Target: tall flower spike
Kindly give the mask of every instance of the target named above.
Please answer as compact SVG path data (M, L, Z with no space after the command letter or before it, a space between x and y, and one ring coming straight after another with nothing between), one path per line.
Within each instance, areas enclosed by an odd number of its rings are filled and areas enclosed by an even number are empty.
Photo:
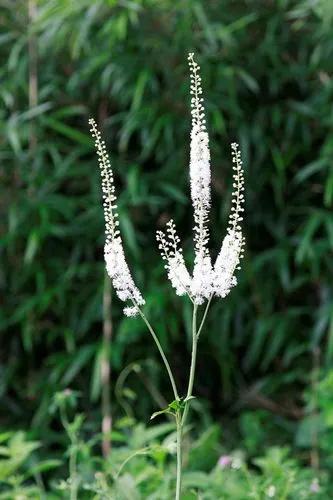
M210 201L211 203L210 184L211 180L210 163L209 138L207 133L202 94L201 78L199 73L200 67L194 60L194 53L189 53L188 59L189 63L191 84L190 88L191 100L192 127L191 134L190 159L190 175L191 195L194 212L194 231L195 257L193 275L191 286L191 292L196 303L200 304L211 296L212 290L212 266L208 248L209 234L208 228Z
M191 192L192 201L195 206L199 204L209 210L211 197L210 192L210 184L211 180L210 163L209 140L208 134L206 130L206 121L204 111L203 99L202 94L201 77L199 73L200 67L194 60L194 53L189 53L188 57L190 72L191 113L192 117L191 143L190 162L190 170Z
M161 231L157 231L156 236L162 257L165 262L165 268L167 269L168 277L173 287L176 291L176 294L181 296L186 294L190 295L190 289L191 279L186 267L185 264L181 248L179 246L180 240L176 233L174 221L171 219L167 224L166 234Z
M241 155L237 143L231 145L232 150L233 172L233 185L232 204L227 232L222 244L220 252L216 260L214 268L214 274L213 287L215 294L221 297L225 297L230 292L231 288L237 284L237 280L234 274L236 269L239 269L240 260L243 258L243 250L245 241L241 231L240 223L243 219L242 214L244 211L244 177L242 167Z
M177 294L182 295L187 293L194 303L199 304L212 298L214 294L224 298L237 283L235 272L239 268L240 260L243 256L244 239L242 235L240 223L243 219L242 215L244 200L244 181L241 156L236 143L232 143L233 172L233 183L232 206L228 225L227 234L223 241L220 251L213 268L208 247L209 237L208 224L211 199L210 186L211 179L210 164L209 138L207 133L202 94L201 78L199 73L200 67L194 60L194 53L189 53L188 59L190 70L191 85L190 89L192 122L190 153L190 177L191 197L194 210L194 244L195 256L193 274L191 278L185 265L182 253L179 247L179 239L176 235L174 223L172 220L168 223L167 234L157 231L157 238L163 258L166 262L165 266L168 272L168 276Z
M94 120L90 118L89 123L91 127L90 131L95 141L95 146L97 152L102 181L103 205L105 224L106 239L104 249L104 256L106 265L106 269L118 296L123 301L131 301L135 305L123 308L126 316L134 316L139 312L136 305L143 305L145 302L140 292L134 282L129 269L125 258L121 236L118 227L119 225L113 175L105 144Z

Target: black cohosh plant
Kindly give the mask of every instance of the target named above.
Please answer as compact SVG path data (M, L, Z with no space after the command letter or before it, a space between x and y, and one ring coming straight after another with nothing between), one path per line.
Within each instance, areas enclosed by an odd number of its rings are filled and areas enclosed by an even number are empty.
M194 59L194 53L188 55L191 83L190 87L192 122L190 149L190 176L191 196L194 213L194 266L192 274L188 269L184 260L174 221L167 222L166 232L157 231L157 240L169 279L177 295L187 295L193 305L192 328L192 350L187 392L185 396L180 396L172 370L155 331L143 311L145 300L133 279L125 257L119 225L113 175L105 144L94 120L89 120L92 135L95 141L102 180L103 203L106 232L104 254L107 271L120 300L129 303L124 309L125 315L134 317L139 315L145 323L157 346L171 382L174 398L167 408L154 413L151 418L164 413L172 414L175 419L177 431L177 455L176 500L180 500L182 472L182 436L192 399L196 365L198 341L213 297L224 298L237 283L235 272L239 268L240 260L243 256L244 238L242 234L240 223L243 219L244 192L244 181L241 156L236 143L231 144L233 167L233 189L232 204L227 232L216 260L213 264L209 252L209 213L211 200L210 185L211 181L209 140L206 124L202 94L201 78L199 72L200 68ZM199 307L204 305L203 313L198 320Z

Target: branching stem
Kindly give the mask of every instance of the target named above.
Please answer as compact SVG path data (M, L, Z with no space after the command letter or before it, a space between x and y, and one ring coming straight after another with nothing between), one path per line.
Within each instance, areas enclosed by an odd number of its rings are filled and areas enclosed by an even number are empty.
M206 306L201 322L197 332L197 340L198 340L202 329L204 325L209 308L213 297L213 294L212 294L209 299Z
M176 414L177 439L177 464L176 487L176 495L175 499L180 500L181 491L182 473L182 420L181 413L179 410Z
M173 374L168 361L162 347L156 334L154 330L146 317L143 312L138 305L138 304L133 301L134 306L136 307L141 317L145 323L154 340L157 347L161 356L165 366L168 373L169 377L172 387L175 399L176 400L180 400L177 389Z
M197 346L197 311L198 307L195 303L193 307L192 324L192 345L191 362L189 378L188 387L186 397L184 412L182 418L182 423L181 421L182 429L185 424L189 408L190 399L192 395L194 380L196 366Z
M181 496L182 474L182 438L184 426L188 415L190 405L190 401L192 397L196 366L197 352L197 347L199 336L202 330L209 308L212 299L212 295L207 303L206 307L198 328L197 325L197 319L198 305L193 303L192 328L192 344L191 361L188 386L183 413L181 410L177 410L175 415L177 434L177 465L176 488L176 493L175 500L180 500ZM145 323L154 340L162 358L168 373L174 394L175 400L180 401L177 388L171 368L156 334L150 323L138 304L133 301L134 306L136 307L141 317Z

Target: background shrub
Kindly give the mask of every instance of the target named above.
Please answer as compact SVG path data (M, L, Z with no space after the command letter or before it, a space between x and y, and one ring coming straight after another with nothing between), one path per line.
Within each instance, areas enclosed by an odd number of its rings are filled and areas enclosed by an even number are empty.
M0 10L0 81L0 141L2 198L0 287L2 291L0 371L1 427L27 428L51 450L59 440L60 430L48 411L55 391L70 387L80 392L79 409L85 412L91 429L100 428L100 363L103 356L103 302L110 294L103 263L103 217L100 205L99 173L86 121L93 115L101 124L107 139L118 188L122 229L130 263L146 296L148 312L172 361L183 389L189 361L190 313L186 300L175 299L166 282L153 233L173 214L185 243L186 258L192 260L191 231L192 221L188 184L189 131L190 127L187 52L193 49L201 62L212 148L213 191L212 248L217 253L226 224L231 192L230 142L238 140L243 151L246 181L246 255L238 286L227 299L214 304L201 340L197 384L196 417L203 423L224 421L224 439L231 445L243 437L250 453L261 452L262 443L300 445L305 461L311 461L312 441L303 448L295 438L298 425L308 410L302 395L305 387L310 394L319 369L331 366L333 354L333 219L332 114L333 8L331 0L263 2L259 0L222 2L197 0L172 1L50 0L31 1L29 14L26 1L3 1ZM124 406L137 418L146 420L168 389L156 352L141 321L123 318L119 302L112 300L112 344L110 353L113 387L123 369L129 366L128 375L112 399L113 416L124 416ZM135 366L139 377L129 370Z

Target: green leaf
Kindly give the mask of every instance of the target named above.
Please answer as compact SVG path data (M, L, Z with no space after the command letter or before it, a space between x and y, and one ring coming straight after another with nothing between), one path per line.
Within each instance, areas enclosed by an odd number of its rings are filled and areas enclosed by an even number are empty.
M169 414L173 415L175 414L168 409L170 408L168 408L158 411L155 412L151 415L150 420L152 420L158 416L164 414Z
M92 148L92 140L89 135L85 134L74 128L54 118L50 117L43 117L42 120L43 124L49 127L74 142L85 146L88 148Z

